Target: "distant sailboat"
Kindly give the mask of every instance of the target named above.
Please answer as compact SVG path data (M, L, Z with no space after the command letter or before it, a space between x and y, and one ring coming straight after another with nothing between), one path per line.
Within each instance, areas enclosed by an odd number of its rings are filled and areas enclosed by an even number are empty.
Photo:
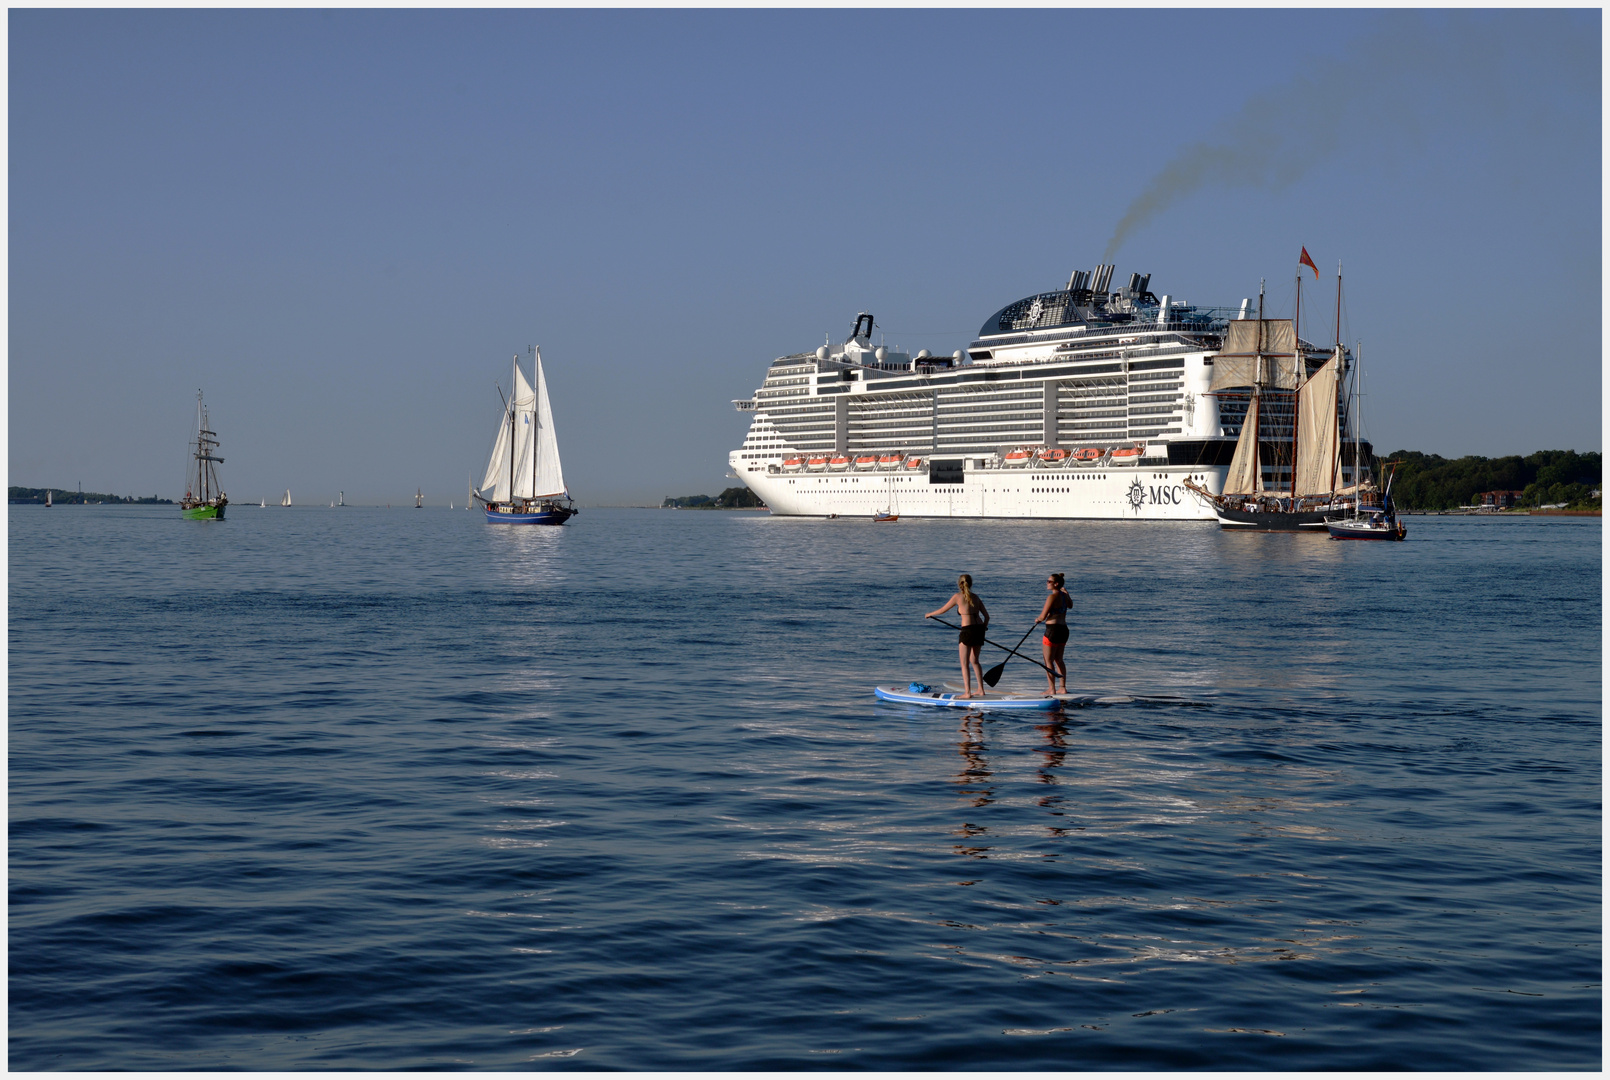
M515 357L513 365L513 385L480 493L474 493L484 504L488 523L561 525L578 512L565 486L540 352L535 349L534 385L527 381Z
M288 507L292 505L291 497L291 493L289 489L286 489L284 496L282 498L280 505L283 507Z
M194 469L187 475L186 492L180 503L183 517L188 520L219 520L223 518L228 501L218 482L215 466L224 460L213 453L219 445L215 432L210 430L206 410L202 400L202 391L197 392L197 434L192 446Z
M266 508L266 500L260 499L260 508Z
M338 492L338 499L336 505L339 507L344 507L344 491Z
M422 508L423 504L422 488L416 491L416 497L415 508Z
M48 488L47 490L45 504L47 508L51 507L53 505L52 501L51 492Z

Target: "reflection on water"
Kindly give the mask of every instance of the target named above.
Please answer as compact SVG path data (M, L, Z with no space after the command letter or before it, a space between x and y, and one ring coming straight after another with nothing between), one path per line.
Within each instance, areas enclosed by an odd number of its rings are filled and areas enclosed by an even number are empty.
M1600 688L1598 525L1424 521L1403 545L1356 544L1141 523L808 521L741 513L590 510L563 528L492 527L461 511L270 512L208 530L129 506L117 519L14 507L10 555L11 1065L31 1069L514 1069L532 1062L615 1070L792 1070L830 1060L847 1069L1591 1069L1599 1059ZM922 620L968 571L1008 641L1034 620L1048 570L1066 571L1075 602L1069 678L1099 702L1051 715L897 707L872 700L872 685L955 678L955 634ZM1003 682L1038 686L1038 670L1014 663Z
M484 525L481 548L486 554L486 586L493 588L561 590L568 579L564 555L574 545L585 542L585 536L575 525L553 526L488 524Z

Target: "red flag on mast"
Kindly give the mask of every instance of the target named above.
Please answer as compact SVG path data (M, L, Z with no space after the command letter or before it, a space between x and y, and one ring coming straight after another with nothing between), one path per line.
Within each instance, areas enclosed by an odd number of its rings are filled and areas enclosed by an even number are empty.
M1299 261L1299 265L1308 265L1313 271L1317 280L1318 274L1317 267L1311 259L1305 247L1303 247Z

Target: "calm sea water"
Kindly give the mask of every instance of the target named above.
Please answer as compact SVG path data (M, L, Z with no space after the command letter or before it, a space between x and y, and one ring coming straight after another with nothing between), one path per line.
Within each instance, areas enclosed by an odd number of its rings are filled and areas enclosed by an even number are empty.
M1205 524L796 521L746 513L589 510L565 529L491 526L465 511L234 507L225 523L183 522L173 507L9 508L10 1067L17 1069L330 1068L919 1069L1594 1069L1601 1064L1601 530L1597 520L1410 518L1406 544L1341 543L1314 536L1227 535ZM1031 625L1048 571L1065 571L1076 600L1069 684L1130 700L1044 717L888 706L872 699L873 683L954 678L955 634L921 620L968 570L1008 644ZM1034 668L1013 660L1002 686L1035 687Z

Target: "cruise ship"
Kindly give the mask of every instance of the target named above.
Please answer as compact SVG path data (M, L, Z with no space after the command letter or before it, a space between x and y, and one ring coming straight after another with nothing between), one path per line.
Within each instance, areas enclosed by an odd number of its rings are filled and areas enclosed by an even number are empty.
M776 515L847 515L1215 521L1215 506L1200 493L1220 496L1253 391L1248 374L1261 366L1238 357L1215 378L1215 360L1225 349L1231 322L1263 317L1246 298L1235 308L1195 307L1152 293L1149 274L1131 274L1126 285L1109 291L1114 265L1101 264L1092 271L1074 271L1066 287L1015 301L989 317L968 347L945 358L874 345L875 319L863 311L843 344L776 358L753 396L733 403L752 418L744 444L728 456L731 469ZM1273 491L1290 480L1293 411L1290 391L1264 389L1258 414L1263 484ZM1298 336L1290 320L1265 320L1287 330L1254 337L1294 343L1284 363L1306 375L1345 348L1318 347ZM1338 394L1339 426L1349 444L1354 437ZM1351 454L1339 465L1338 483L1352 483Z

